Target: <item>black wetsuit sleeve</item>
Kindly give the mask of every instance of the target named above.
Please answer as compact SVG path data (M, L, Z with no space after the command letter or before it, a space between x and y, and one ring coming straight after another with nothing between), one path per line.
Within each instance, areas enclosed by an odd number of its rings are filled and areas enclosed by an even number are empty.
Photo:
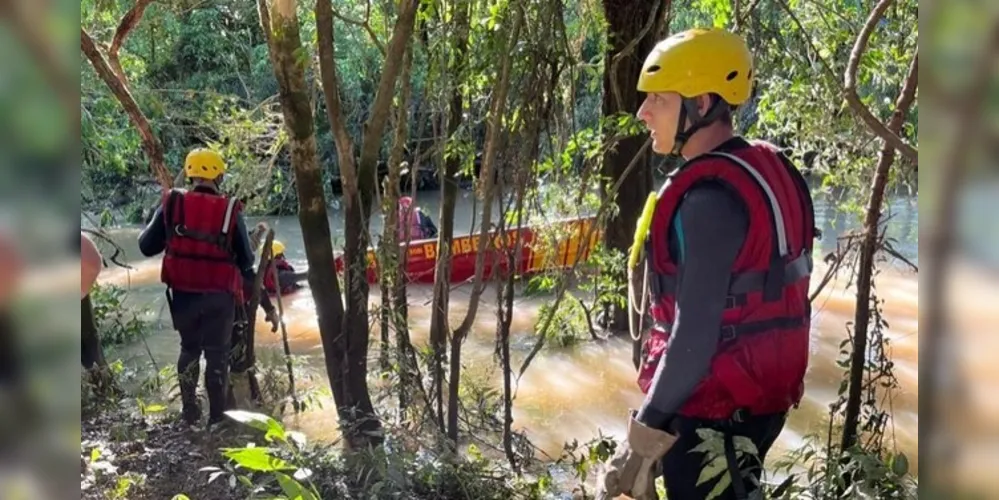
M254 265L254 254L250 244L249 237L247 232L245 220L241 213L236 215L236 226L233 243L233 250L235 254L236 262L244 279L248 279L252 283L255 278Z
M147 257L152 257L164 251L166 247L166 226L164 221L162 205L155 210L151 220L140 234L138 241L140 252Z
M669 235L679 261L678 271L677 316L670 338L666 356L662 357L649 391L637 417L642 422L655 428L668 429L669 422L709 371L719 340L722 316L725 306L731 270L748 232L748 219L743 202L721 185L711 184L694 188L680 204Z
M275 308L273 304L270 300L268 295L266 291L262 291L261 299L260 303L262 308L264 312L268 314L275 310Z

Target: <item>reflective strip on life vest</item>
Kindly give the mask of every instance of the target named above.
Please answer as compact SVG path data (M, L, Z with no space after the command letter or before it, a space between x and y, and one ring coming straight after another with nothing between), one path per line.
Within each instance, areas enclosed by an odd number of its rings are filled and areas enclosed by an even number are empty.
M223 237L228 234L228 232L237 199L234 195L228 201L223 223L221 233Z
M776 234L778 241L778 249L780 257L786 257L790 252L788 245L783 215L774 193L770 186L765 180L758 170L742 159L732 154L720 152L710 152L706 155L724 157L739 165L745 169L748 173L754 177L767 196L773 213L776 227Z

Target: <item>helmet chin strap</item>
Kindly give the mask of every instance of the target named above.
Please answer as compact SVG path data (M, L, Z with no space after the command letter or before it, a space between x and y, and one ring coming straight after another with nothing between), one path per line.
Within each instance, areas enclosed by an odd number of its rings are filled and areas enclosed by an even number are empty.
M688 98L682 98L682 104L678 116L677 132L675 139L673 148L670 154L682 157L681 151L691 137L699 130L709 125L715 121L723 114L725 110L730 109L727 103L721 99L715 99L705 115L701 116L699 112L699 107L696 99ZM685 127L688 116L690 117L691 126L685 129Z

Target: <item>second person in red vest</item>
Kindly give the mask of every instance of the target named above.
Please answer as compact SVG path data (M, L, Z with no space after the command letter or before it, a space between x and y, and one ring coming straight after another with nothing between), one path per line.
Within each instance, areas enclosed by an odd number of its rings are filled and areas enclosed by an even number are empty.
M219 153L205 149L195 149L186 156L184 170L192 189L174 189L165 194L161 205L139 237L140 251L149 258L165 251L160 279L167 285L167 297L174 326L181 336L181 349L177 366L185 420L192 425L200 420L201 413L196 394L202 353L206 360L205 384L209 402L209 427L224 419L226 389L228 384L228 357L237 304L242 304L244 280L254 279L253 256L240 201L222 194L220 187L227 167Z

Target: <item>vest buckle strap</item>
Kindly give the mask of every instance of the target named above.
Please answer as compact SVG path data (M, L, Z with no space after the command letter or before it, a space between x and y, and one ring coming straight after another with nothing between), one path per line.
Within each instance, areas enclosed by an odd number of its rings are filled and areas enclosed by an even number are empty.
M771 331L797 328L806 325L806 317L779 317L760 321L743 323L734 325L723 325L721 328L721 343L731 342L742 336L763 333Z
M193 239L214 245L225 251L229 252L228 241L225 235L219 234L209 234L196 231L192 231L182 224L174 225L174 232L179 236Z
M783 260L776 255L771 261L770 267L764 280L763 293L763 300L766 302L772 302L780 300L782 297L785 284L785 266Z
M235 257L208 256L177 251L168 249L165 254L175 258L189 260L213 262L218 262L236 265Z
M740 293L726 296L725 309L732 309L745 306L748 302L748 295L744 293Z
M734 341L739 335L736 329L736 325L725 325L721 327L721 341L725 343Z
M811 256L807 251L786 264L781 263L779 272L775 274L777 262L772 262L771 269L765 272L746 272L734 276L729 288L729 293L733 295L746 294L766 289L767 285L771 286L792 284L810 275L812 270L812 261Z
M749 293L761 291L771 294L775 294L779 300L784 286L792 284L810 275L813 267L811 255L806 251L786 264L781 260L774 260L768 272L752 271L734 275L729 286L729 295L726 299L726 308L739 307L745 305ZM675 295L677 287L676 275L653 272L650 281L650 287L653 297L659 297L663 295Z

